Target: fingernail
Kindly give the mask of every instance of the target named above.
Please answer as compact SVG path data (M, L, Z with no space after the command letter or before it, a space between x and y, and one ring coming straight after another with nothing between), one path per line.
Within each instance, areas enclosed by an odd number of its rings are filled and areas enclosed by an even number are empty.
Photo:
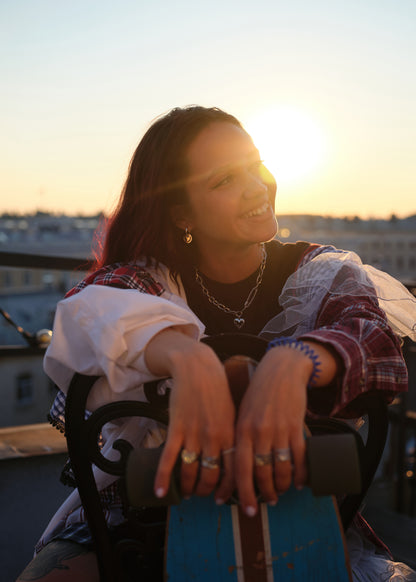
M185 501L186 500L188 500L192 497L189 495L187 495L183 497Z
M156 497L161 498L165 495L165 491L164 488L160 487L155 490L155 493Z
M274 506L276 505L278 500L270 500L268 503L269 506Z
M219 498L215 499L215 501L216 505L220 506L224 504L224 500L220 498Z
M302 485L297 485L296 488L298 491L302 491L304 486Z
M254 517L256 514L256 508L252 506L249 506L245 508L245 512L247 516L252 517Z

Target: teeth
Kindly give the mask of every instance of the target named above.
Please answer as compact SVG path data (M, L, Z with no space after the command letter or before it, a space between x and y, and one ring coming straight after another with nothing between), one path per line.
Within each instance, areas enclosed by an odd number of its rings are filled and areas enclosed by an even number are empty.
M259 215L264 213L268 210L269 206L269 204L268 202L266 203L260 207L244 215L244 217L248 218Z

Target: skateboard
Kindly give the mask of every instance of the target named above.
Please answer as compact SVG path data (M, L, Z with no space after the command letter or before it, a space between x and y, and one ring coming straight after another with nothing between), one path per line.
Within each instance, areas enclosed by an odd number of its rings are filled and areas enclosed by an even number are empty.
M153 480L161 453L161 449L140 449L132 452L128 460L127 489L130 504L134 507L169 505L165 547L165 580L171 582L273 582L277 581L308 582L351 582L351 577L343 530L334 496L327 494L328 484L324 476L320 475L308 486L299 491L292 487L280 497L275 507L259 502L259 511L255 517L247 517L241 510L236 499L217 507L213 495L206 497L194 496L186 500L181 498L179 486L179 464L171 481L169 492L164 499L155 498L153 491ZM333 435L329 437L307 437L308 449L313 457L322 450L326 456L329 440L331 448L340 435ZM356 491L356 485L345 484L340 488L345 493ZM344 467L353 465L341 451ZM340 443L343 450L351 448L352 441ZM331 458L326 457L326 464L332 465Z
M129 456L126 481L128 498L133 507L169 505L165 546L165 582L172 582L306 582L348 582L352 580L342 525L339 516L334 494L356 493L360 488L359 460L354 437L350 434L311 436L305 426L309 480L308 486L299 491L293 487L283 494L274 507L260 502L256 517L247 517L241 510L237 499L217 507L213 496L182 499L179 486L179 464L174 472L167 497L158 500L153 493L153 479L162 449L143 449L133 451ZM230 386L237 408L250 374L250 367L256 364L245 355L227 359L225 363Z

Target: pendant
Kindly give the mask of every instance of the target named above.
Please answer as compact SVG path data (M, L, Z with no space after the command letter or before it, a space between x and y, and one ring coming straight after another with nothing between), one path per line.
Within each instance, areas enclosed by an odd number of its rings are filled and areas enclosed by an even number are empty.
M245 319L240 316L236 316L234 319L234 324L239 330L245 323Z

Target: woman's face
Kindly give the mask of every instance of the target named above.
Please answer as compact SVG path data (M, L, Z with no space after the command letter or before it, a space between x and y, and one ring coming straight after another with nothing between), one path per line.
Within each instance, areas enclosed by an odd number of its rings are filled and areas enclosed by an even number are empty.
M277 227L274 211L276 186L273 178L263 165L258 152L248 134L239 127L227 122L215 122L203 129L191 144L187 154L189 177L187 188L189 207L186 213L186 224L197 242L201 251L216 253L231 248L245 247L272 239L276 235Z

